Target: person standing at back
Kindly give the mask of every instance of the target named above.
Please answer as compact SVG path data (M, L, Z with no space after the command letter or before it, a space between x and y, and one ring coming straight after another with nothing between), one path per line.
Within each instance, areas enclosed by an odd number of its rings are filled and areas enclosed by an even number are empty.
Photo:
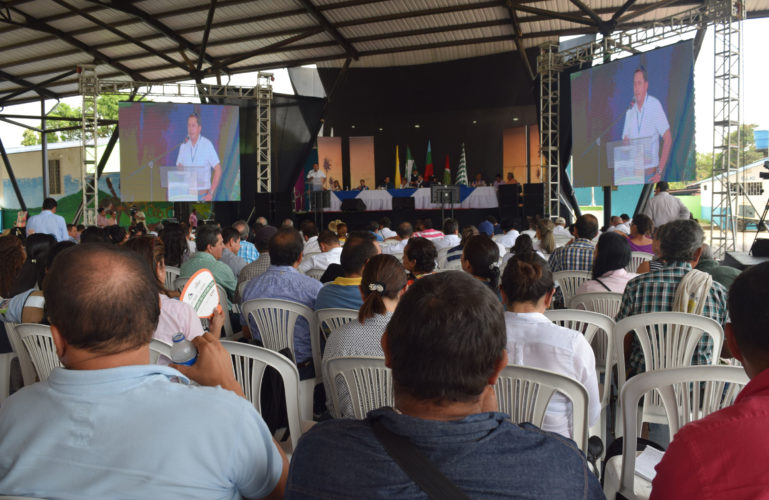
M669 187L667 182L662 181L656 184L654 197L648 201L642 213L650 217L655 227L659 227L671 221L681 219L689 219L691 214L681 200L671 195L668 191Z
M40 213L29 218L27 225L27 234L42 233L53 235L57 241L67 241L69 237L67 230L66 222L63 217L56 214L57 208L57 203L55 199L51 198L47 198L43 201L42 210Z

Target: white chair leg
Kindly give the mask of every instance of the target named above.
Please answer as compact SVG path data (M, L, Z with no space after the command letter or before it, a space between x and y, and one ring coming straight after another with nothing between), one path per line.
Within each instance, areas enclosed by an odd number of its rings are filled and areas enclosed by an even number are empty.
M4 353L0 354L0 405L10 394L11 372L12 362L16 357L16 353L10 352L12 353Z
M299 388L299 412L301 420L309 421L313 420L313 402L315 383L315 379L313 378L300 381Z

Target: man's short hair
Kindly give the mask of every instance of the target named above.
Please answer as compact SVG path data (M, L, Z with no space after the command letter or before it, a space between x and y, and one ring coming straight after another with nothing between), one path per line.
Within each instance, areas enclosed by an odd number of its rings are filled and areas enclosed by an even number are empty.
M734 336L740 350L748 359L760 361L763 367L769 360L769 331L766 326L769 322L769 309L767 305L769 301L769 262L765 262L749 268L736 277L730 288L728 298L728 310Z
M661 181L656 184L656 189L660 191L660 192L664 192L668 191L669 187L669 183L665 181Z
M397 226L396 231L397 236L403 239L410 237L413 233L413 228L410 222L402 222Z
M231 240L236 240L240 241L240 232L236 229L232 227L227 227L222 230L222 234L223 242L226 246Z
M269 252L271 265L282 266L293 266L299 259L302 254L304 247L304 243L301 236L298 231L292 228L282 228L274 234L269 243Z
M630 220L630 216L626 213L622 213L620 216L623 222L627 222Z
M45 198L43 202L42 209L45 210L52 210L52 209L57 207L57 202L55 199L51 198Z
M111 354L134 349L149 343L157 326L160 312L157 279L138 255L117 246L98 244L76 245L58 254L48 273L43 287L46 307L50 323L58 329L66 342L74 347L100 353ZM114 290L121 290L121 300L114 301ZM110 269L109 273L98 272L99 269Z
M318 230L316 225L313 221L309 220L303 220L300 225L300 230L303 236L308 238L313 237L318 235Z
M254 235L254 243L257 249L260 253L268 251L269 247L269 243L271 239L277 231L277 227L266 225L256 229Z
M566 221L565 218L561 217L557 217L554 222L555 225L565 226L566 225Z
M575 227L578 233L579 237L591 240L598 234L598 226L597 219L593 216L589 214L579 216L575 223Z
M662 256L668 263L673 262L689 262L693 260L697 251L702 245L704 241L704 234L702 229L696 221L680 219L669 222L661 227L658 236Z
M339 239L337 234L331 231L326 229L326 230L321 231L318 237L318 245L322 244L327 246L332 245L337 246L340 244Z
M232 224L232 227L236 229L239 233L240 240L247 240L249 233L249 228L247 222L243 220L238 220Z
M444 234L448 235L457 233L458 228L458 224L455 220L451 218L447 218L443 224L443 230Z
M222 235L222 230L216 225L210 224L200 225L195 234L197 252L205 252L209 245L215 247L218 241L218 235Z
M416 281L402 297L387 327L387 345L395 389L421 401L473 401L482 393L502 356L506 343L505 324L502 305L496 295L487 287L467 273L455 270L430 275Z
M103 229L96 226L89 226L83 230L80 236L80 244L95 243L105 243L110 242L106 234Z
M381 218L380 218L378 222L380 226L389 228L391 224L391 221L389 217L385 216Z
M379 253L378 249L374 242L370 239L365 239L358 236L353 238L348 238L343 248L340 258L340 262L343 273L347 276L355 274L360 274L369 258Z
M500 224L502 231L506 233L510 231L511 230L515 229L516 222L514 218L510 217L505 217L507 218L503 218Z
M703 243L702 248L701 260L702 259L714 259L712 248L707 243Z
M426 218L422 219L422 224L424 229L433 229L433 226L432 219L428 217L429 218Z
M644 81L648 82L648 77L646 68L642 65L641 65L634 71L634 75L637 73L641 73L643 77Z

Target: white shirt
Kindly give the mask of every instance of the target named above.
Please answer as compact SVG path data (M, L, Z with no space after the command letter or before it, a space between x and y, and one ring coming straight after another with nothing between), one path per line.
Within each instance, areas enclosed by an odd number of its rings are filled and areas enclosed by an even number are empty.
M402 254L408 242L408 239L404 239L399 241L390 240L393 242L385 245L381 245L381 250L383 254Z
M298 270L304 274L313 269L327 269L330 264L340 264L340 256L341 258L342 247L336 247L325 252L313 254L303 259L299 266Z
M626 113L622 136L623 138L636 139L640 138L653 137L657 139L651 142L651 152L644 162L645 168L659 165L659 139L670 127L660 101L647 93L642 106L636 102Z
M305 243L303 253L304 256L315 253L320 253L321 250L317 241L318 236L313 236L308 239Z
M327 175L321 170L316 171L312 169L307 175L307 179L311 181L312 186L315 191L322 189L323 182Z
M555 225L553 232L554 236L564 236L573 237L573 236L568 230L565 226Z
M542 313L516 313L505 311L505 318L507 338L508 363L544 369L572 377L584 385L588 393L588 417L589 425L593 425L600 415L601 403L599 394L594 354L592 348L581 333L554 324ZM566 397L555 393L548 406L542 429L570 437L572 408Z
M385 227L383 227L379 232L383 239L392 238L398 235L397 234L397 233L389 228Z
M436 250L440 250L444 248L450 248L459 245L461 241L461 239L458 235L454 234L446 234L443 239L438 240L434 240L433 242L436 248Z
M492 239L507 248L510 248L514 246L515 242L519 235L519 231L512 229L509 231L501 235L495 235Z
M624 223L617 224L619 225L607 227L607 232L614 232L614 231L623 233L629 236L630 232L629 226Z
M220 164L220 160L216 151L211 141L200 135L195 145L193 145L191 140L187 140L180 147L176 162L177 165L187 166L208 167L209 171L207 175L197 175L197 187L199 190L210 189L211 173L216 165Z
M671 195L667 191L663 191L656 194L647 204L642 213L649 216L652 220L655 228L674 220L683 219L688 219L690 215L689 211L680 199Z

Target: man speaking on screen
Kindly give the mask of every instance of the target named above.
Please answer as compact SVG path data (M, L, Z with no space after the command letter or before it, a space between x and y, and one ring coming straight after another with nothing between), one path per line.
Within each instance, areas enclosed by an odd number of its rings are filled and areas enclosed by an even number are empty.
M623 130L623 141L628 144L631 139L653 138L651 145L651 159L645 164L654 163L656 168L646 183L655 183L661 180L668 160L672 144L672 138L668 121L660 101L655 97L648 95L648 76L645 68L641 66L633 73L633 88L634 96L630 107L626 112ZM663 142L661 156L659 152L659 136Z
M202 126L198 115L194 113L187 118L187 136L184 142L180 147L176 163L177 167L207 167L212 173L197 176L198 187L198 197L200 201L212 201L222 176L222 169L218 155L211 141L201 135Z

